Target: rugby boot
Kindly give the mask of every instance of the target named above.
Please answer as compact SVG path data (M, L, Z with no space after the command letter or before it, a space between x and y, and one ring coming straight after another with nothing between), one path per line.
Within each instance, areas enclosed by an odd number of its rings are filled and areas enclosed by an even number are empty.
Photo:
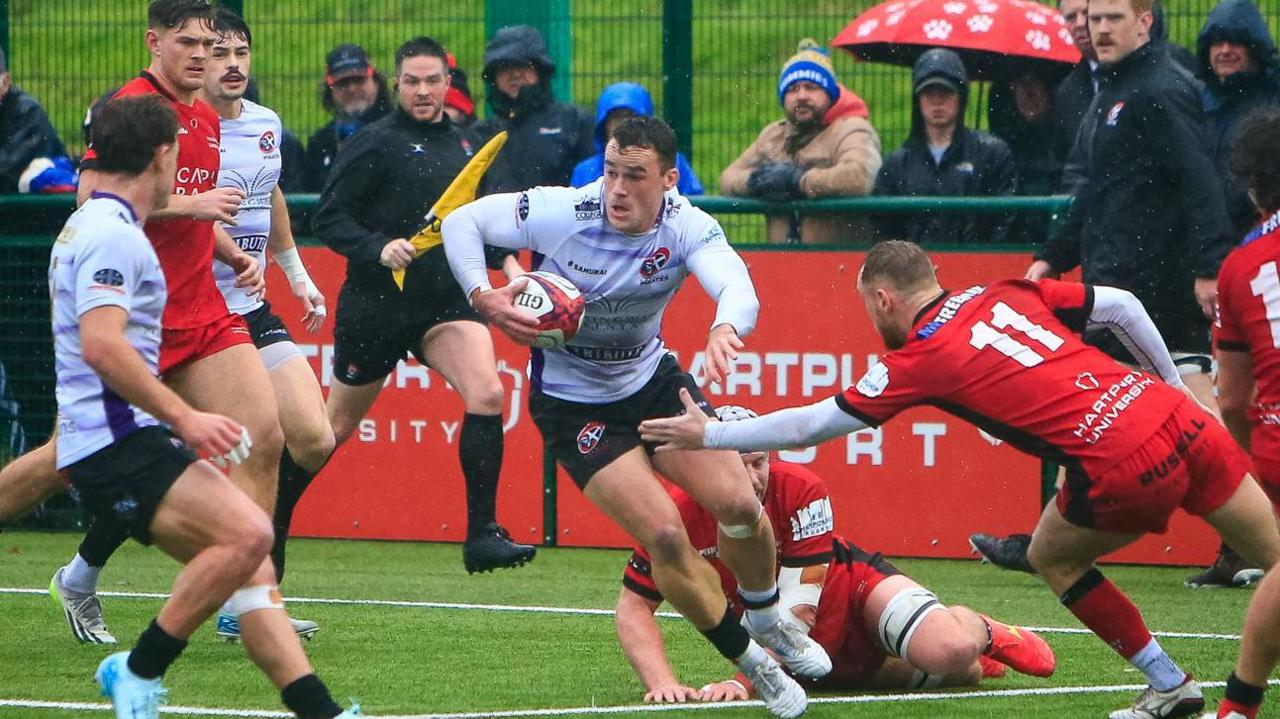
M772 714L783 719L793 719L803 714L807 708L807 696L804 690L794 679L787 675L779 664L771 657L766 657L764 661L750 669L739 667L750 683L752 688Z
M160 679L142 679L129 670L127 663L129 652L119 652L110 655L101 662L95 674L95 680L101 688L101 694L111 700L117 719L159 719L159 706L166 703L167 690L163 686Z
M1046 642L1035 633L1027 629L1002 623L984 615L980 615L988 626L991 638L991 643L985 655L1020 673L1040 677L1049 677L1054 673L1056 666L1056 659L1052 650Z
M1032 574L1037 574L1026 556L1031 540L1031 534L1012 534L1003 538L981 533L970 534L969 542L973 551L981 556L983 562L992 564L1000 568Z
M1149 686L1138 698L1132 707L1113 712L1109 715L1109 719L1169 719L1198 716L1205 706L1205 702L1198 684L1190 674L1182 684L1168 691L1159 691Z
M1214 711L1208 712L1202 715L1201 719L1254 719L1245 715L1235 711L1226 711L1224 714L1221 709L1218 711Z
M65 587L61 581L63 568L59 568L52 577L49 587L49 595L63 615L76 639L84 643L116 644L117 640L110 632L103 619L101 603L96 593L80 593Z
M1004 664L986 655L980 655L978 658L982 673L982 678L987 679L997 679L1002 678L1006 675L1008 667Z
M1229 548L1223 546L1213 564L1200 573L1186 579L1183 584L1190 588L1240 588L1247 587L1261 580L1264 575L1264 570L1246 561Z
M787 668L798 675L809 678L820 678L827 675L832 670L832 662L824 648L792 624L779 620L768 629L762 632L753 632L749 622L745 622L749 634L762 646L774 652Z
M536 554L536 547L511 541L509 532L495 522L487 525L478 533L469 537L463 547L463 562L467 573L488 572L496 569L518 567L532 561Z
M225 611L220 611L217 616L215 627L215 634L219 639L233 643L240 639L241 631L238 618ZM290 623L296 635L301 639L309 640L319 631L319 625L313 621L296 619L289 616Z

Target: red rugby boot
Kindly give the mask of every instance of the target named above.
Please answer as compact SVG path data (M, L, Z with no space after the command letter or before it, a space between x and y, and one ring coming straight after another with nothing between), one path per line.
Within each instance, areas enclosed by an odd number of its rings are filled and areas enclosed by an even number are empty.
M982 678L987 679L997 679L1002 678L1006 675L1008 667L1002 663L985 655L980 655L978 659L982 670Z
M1050 677L1056 668L1056 661L1053 651L1045 641L1030 630L1002 623L980 614L988 626L991 634L991 644L985 654L1020 673L1040 677Z

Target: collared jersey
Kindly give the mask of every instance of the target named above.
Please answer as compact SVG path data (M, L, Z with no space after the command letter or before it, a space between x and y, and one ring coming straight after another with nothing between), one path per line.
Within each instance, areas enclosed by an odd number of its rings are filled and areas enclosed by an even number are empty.
M1156 431L1185 396L1158 378L1118 363L1078 338L1092 310L1093 294L1091 286L1047 280L1036 283L1020 280L1008 280L943 295L920 312L903 348L889 352L854 385L835 397L841 408L871 426L878 426L909 406L932 405L968 421L1030 454L1057 461L1079 461L1086 471L1102 471L1125 458Z
M129 404L107 386L83 359L78 318L91 310L106 306L117 306L129 313L124 335L154 375L158 372L162 314L166 303L166 283L160 261L129 204L115 196L97 192L70 217L53 245L48 276L53 312L52 326L55 352L58 417L56 453L59 470L126 437L141 427L159 424L150 414Z
M272 193L279 182L282 165L280 143L283 132L279 116L270 109L244 99L241 114L237 119L220 119L221 145L221 159L217 186L241 189L246 194L236 214L236 224L223 227L242 250L256 259L265 269L267 258L265 251L270 230ZM215 259L213 263L213 271L218 288L224 297L229 310L238 314L246 314L264 305L262 298L249 296L243 289L235 287L236 273L231 267Z

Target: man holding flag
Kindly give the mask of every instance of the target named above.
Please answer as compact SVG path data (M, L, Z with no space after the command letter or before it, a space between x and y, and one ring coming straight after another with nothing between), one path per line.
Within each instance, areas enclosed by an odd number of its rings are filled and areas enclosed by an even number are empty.
M453 208L473 199L482 176L505 137L496 137L483 149L472 131L452 124L443 109L449 82L446 50L435 40L420 36L399 47L395 61L398 106L390 115L365 127L348 141L329 175L314 222L316 234L332 249L347 257L347 275L338 298L335 322L334 379L326 405L338 445L350 436L375 400L385 379L407 352L442 375L462 396L466 411L458 437L459 457L467 488L468 532L463 557L468 573L519 566L533 559L536 548L511 542L507 533L496 521L496 497L503 452L503 388L498 376L492 340L482 318L468 305L450 271L439 238L439 221Z

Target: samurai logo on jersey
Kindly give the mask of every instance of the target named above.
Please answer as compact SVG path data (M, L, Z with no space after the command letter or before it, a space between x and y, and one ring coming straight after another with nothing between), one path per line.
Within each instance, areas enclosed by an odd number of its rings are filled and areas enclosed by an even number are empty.
M936 332L944 325L953 319L963 305L985 292L986 286L974 286L947 299L932 320L917 332L916 337L921 340L926 339Z
M671 257L671 253L669 249L665 247L660 247L647 257L642 263L640 269L640 273L641 277L648 279L659 272L666 267Z
M833 531L833 514L830 497L822 497L799 509L794 517L790 518L794 542L821 535Z
M601 201L597 198L586 198L574 205L575 219L579 221L586 221L602 218Z
M274 132L268 129L267 131L263 132L259 139L258 146L263 154L270 154L276 147L276 140Z
M603 437L606 426L603 422L591 421L584 426L577 437L577 443L578 451L584 455L588 454L596 448Z

